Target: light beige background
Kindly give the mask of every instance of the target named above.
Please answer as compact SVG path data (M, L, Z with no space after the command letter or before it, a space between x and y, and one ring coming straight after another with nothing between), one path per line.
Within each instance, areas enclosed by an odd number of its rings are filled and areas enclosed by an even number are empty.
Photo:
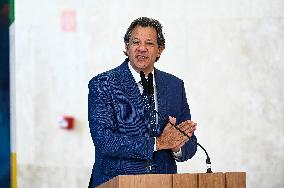
M97 0L51 0L47 1L29 0L15 0L16 67L16 111L18 170L18 181L19 187L35 188L60 187L78 188L87 187L94 157L94 148L89 132L87 117L87 107L88 81L97 74L119 65L124 60L123 49L123 37L129 24L136 18L143 16L156 18L163 24L166 41L166 49L157 63L158 68L176 75L184 80L193 119L199 123L196 133L200 143L206 147L211 157L213 171L219 172L232 171L247 171L247 187L264 188L277 188L284 187L284 62L284 0L201 0L153 1L111 0L107 1ZM206 172L205 154L199 149L194 158L187 162L178 164L179 172ZM61 28L61 13L67 10L75 11L77 24L76 32L63 32ZM71 131L62 130L58 126L59 117L66 114L76 117L75 129Z

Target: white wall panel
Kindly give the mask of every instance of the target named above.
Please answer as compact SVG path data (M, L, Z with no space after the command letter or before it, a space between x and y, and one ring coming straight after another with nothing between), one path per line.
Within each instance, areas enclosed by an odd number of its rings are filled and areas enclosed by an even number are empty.
M166 48L157 64L158 68L176 75L184 80L193 119L198 122L197 138L207 149L212 159L212 171L247 171L247 187L284 187L284 165L284 86L284 4L282 0L219 0L215 1L205 0L154 1L148 0L142 2L128 0L96 1L90 0L74 1L52 0L48 1L22 0L15 2L16 28L16 89L17 143L19 174L19 187L82 187L86 187L94 158L94 149L89 132L87 117L87 107L88 81L97 74L121 64L125 57L123 53L124 48L123 37L131 21L142 15L159 19L163 25L166 41ZM205 172L205 157L200 148L194 158L187 162L178 164L179 172ZM61 28L61 14L67 10L76 11L76 32L63 32ZM73 115L76 119L74 131L65 131L58 128L58 117L67 114Z

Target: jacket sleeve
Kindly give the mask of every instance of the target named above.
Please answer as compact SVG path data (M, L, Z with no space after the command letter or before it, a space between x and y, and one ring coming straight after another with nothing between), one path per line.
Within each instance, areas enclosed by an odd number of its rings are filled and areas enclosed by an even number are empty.
M197 139L195 135L193 134L190 140L186 142L182 148L181 147L182 154L178 159L177 157L177 161L181 161L179 162L185 161L193 157L195 154L197 150ZM190 110L188 105L185 91L184 87L184 83L182 81L182 104L180 116L181 116L182 121L190 120L191 118Z
M90 131L93 141L97 151L98 151L103 155L119 157L125 158L144 159L151 159L153 154L154 146L154 138L150 137L149 141L147 136L127 136L123 134L116 132L115 115L111 97L108 91L108 84L104 81L97 79L93 78L89 83L88 106L88 116ZM151 152L147 152L147 145L149 145L149 151Z

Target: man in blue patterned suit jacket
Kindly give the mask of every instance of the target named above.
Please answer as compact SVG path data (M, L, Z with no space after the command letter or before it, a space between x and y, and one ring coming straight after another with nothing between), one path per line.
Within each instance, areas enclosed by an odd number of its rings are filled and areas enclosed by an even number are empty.
M173 75L166 73L154 68L154 64L159 58L165 46L165 40L162 31L162 26L158 21L150 18L142 17L133 21L127 31L124 38L126 52L125 53L128 57L121 65L116 68L101 74L95 77L89 82L88 108L89 118L88 116L90 131L95 147L95 162L93 168L92 177L90 183L90 187L95 187L105 182L118 175L131 174L144 174L149 173L170 174L177 173L176 161L185 161L193 157L196 151L196 139L194 132L196 129L196 124L191 119L190 112L186 97L183 81ZM142 87L139 82L140 78L139 74L140 70L144 72L146 76L152 72L154 76L154 94L155 108L162 116L168 118L155 118L156 125L148 129L149 121L143 101L142 91ZM190 140L174 128L168 121L175 124L191 138Z

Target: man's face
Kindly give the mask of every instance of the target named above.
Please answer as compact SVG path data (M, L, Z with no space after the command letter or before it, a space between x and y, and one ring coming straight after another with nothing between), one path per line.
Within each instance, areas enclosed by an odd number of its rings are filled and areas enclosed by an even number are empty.
M141 70L145 72L145 74L147 74L153 70L156 58L160 56L163 50L163 48L159 48L157 42L157 33L155 29L151 27L146 27L136 26L132 31L131 36L129 42L129 44L125 46L130 62L132 66L136 71L140 72Z

